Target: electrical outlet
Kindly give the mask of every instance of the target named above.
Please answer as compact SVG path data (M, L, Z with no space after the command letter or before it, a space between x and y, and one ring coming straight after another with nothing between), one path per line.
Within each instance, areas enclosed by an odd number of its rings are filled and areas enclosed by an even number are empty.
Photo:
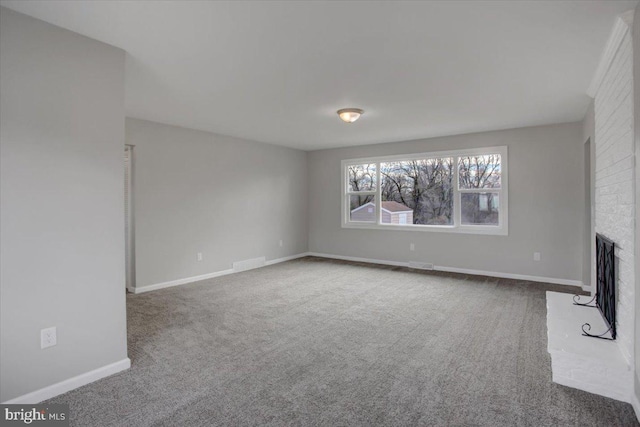
M57 345L57 334L56 327L49 327L51 328L41 329L41 349L47 348L53 346Z
M414 243L410 243L410 251L414 251L415 249L415 245Z
M540 252L534 252L533 257L534 261L540 261L541 257L541 256Z
M282 247L283 247L283 240L279 240L279 246Z
M200 252L198 252L197 255L197 261L203 261L203 254Z

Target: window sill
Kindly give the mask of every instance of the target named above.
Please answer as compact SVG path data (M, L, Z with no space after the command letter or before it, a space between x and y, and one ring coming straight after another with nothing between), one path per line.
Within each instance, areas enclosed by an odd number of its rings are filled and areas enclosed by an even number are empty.
M430 225L400 225L365 223L350 222L342 224L342 228L355 229L380 230L394 231L425 232L452 233L467 234L490 235L508 236L508 229L504 226L467 226L463 225L459 226L448 226L444 225L440 226Z

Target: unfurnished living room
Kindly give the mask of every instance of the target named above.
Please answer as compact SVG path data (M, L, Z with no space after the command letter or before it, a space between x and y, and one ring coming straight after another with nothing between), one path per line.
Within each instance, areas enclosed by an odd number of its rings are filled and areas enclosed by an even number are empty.
M632 1L1 1L0 13L0 425L124 426L640 426L640 171L640 6Z

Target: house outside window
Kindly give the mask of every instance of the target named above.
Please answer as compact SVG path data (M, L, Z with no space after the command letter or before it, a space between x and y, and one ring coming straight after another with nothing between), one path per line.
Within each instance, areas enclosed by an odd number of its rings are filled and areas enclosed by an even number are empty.
M453 232L508 235L508 205L507 146L474 149L342 160L342 227L351 228Z

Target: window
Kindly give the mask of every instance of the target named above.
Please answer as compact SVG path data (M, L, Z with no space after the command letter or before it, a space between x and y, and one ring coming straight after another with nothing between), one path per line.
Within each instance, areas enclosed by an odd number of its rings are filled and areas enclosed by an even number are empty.
M377 183L377 165L373 163L371 164L348 165L346 169L347 171L347 185L349 196L349 221L354 222L376 223L375 203L374 205Z
M499 204L502 176L501 171L502 159L500 154L479 154L473 155L460 156L458 160L458 186L461 197L461 224L476 224L499 225Z
M343 227L406 230L440 231L504 235L508 234L507 199L507 146L476 149L347 160L342 161L343 185Z

